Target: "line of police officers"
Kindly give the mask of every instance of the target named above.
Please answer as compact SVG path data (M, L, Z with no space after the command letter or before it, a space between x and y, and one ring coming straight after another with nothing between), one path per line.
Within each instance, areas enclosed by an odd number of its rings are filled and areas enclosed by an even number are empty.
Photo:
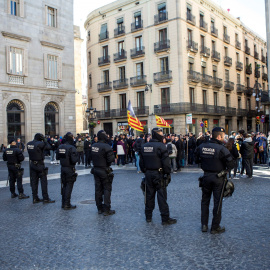
M204 174L201 185L202 185L201 218L202 232L208 232L209 205L212 193L214 198L213 221L212 219L211 233L215 234L224 232L226 228L220 227L221 213L221 209L219 209L219 203L223 196L224 175L218 176L221 171L234 168L234 161L229 152L223 145L225 134L225 130L219 127L212 130L212 139L202 144L196 149L195 156L197 163L201 163ZM170 217L169 207L167 201L167 187L171 180L170 175L171 169L170 160L166 146L162 143L163 135L161 128L154 128L152 131L152 139L143 145L141 150L140 167L145 174L145 191L146 195L145 206L145 214L147 223L152 221L152 215L155 205L155 196L157 193L157 198L163 226L174 224L178 221ZM97 133L98 143L94 144L91 149L93 165L91 172L94 176L95 182L95 199L98 213L106 216L115 214L115 210L111 210L111 194L114 175L110 166L114 159L114 154L112 149L107 142L108 138L107 134L102 130ZM35 135L34 140L27 144L30 162L30 181L32 189L33 203L54 203L55 201L50 199L47 190L47 177L48 169L44 164L44 151L50 147L41 133ZM66 211L77 207L70 203L71 195L74 183L77 177L75 166L78 161L78 154L73 144L73 134L69 132L64 137L64 143L60 145L56 153L56 159L60 160L61 168L61 182L62 208ZM12 198L18 197L14 190L16 180L20 199L30 198L23 193L22 182L22 178L23 170L20 164L24 159L21 150L17 148L14 139L11 143L11 147L4 152L3 158L7 163L10 179L10 189ZM41 184L43 200L38 197L38 184L40 178Z

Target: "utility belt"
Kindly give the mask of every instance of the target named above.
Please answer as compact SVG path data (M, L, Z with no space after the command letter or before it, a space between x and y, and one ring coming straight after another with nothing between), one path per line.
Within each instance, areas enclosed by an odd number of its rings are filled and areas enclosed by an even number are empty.
M36 161L32 161L31 159L31 163L35 164L33 165L39 165L37 164L44 165L44 160Z
M7 165L10 166L8 165L13 166L14 166L19 169L21 168L21 164L19 163L9 163L8 161Z
M156 171L160 173L161 174L163 174L163 168L160 168L156 169L146 169L146 171Z
M113 181L114 176L113 171L114 170L110 167L100 167L94 166L94 168L92 168L90 172L91 174L95 174L95 169L102 169L106 172L110 183L114 182Z

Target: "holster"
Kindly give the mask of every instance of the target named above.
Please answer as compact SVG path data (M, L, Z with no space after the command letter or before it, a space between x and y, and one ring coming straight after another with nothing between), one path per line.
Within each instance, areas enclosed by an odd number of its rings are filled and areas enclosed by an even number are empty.
M106 174L107 172L109 182L112 183L113 181L114 176L112 168L111 169L110 167L106 169Z
M17 176L20 177L22 177L24 173L24 168L19 168L17 172Z
M203 186L203 176L200 176L198 179L199 183L199 187L202 188Z
M76 182L78 174L78 172L77 174L74 166L73 171L72 177L74 183L75 182Z

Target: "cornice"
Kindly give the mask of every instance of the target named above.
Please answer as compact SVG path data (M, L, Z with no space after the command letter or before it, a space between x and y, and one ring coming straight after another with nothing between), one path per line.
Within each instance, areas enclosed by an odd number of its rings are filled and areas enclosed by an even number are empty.
M45 41L40 41L41 45L44 46L51 47L59 50L63 50L64 48L64 46L52 43Z
M29 37L24 36L16 34L3 31L1 32L4 37L6 37L20 40L28 42L32 41L31 40L31 38Z

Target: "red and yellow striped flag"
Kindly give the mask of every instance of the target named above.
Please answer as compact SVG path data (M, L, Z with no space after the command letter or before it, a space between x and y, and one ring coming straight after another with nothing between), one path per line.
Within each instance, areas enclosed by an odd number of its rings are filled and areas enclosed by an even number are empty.
M128 123L130 127L138 131L143 132L144 130L144 129L141 123L137 118L138 117L133 117L130 115L130 111L129 110L127 114L128 116Z
M157 126L167 128L171 128L171 127L163 118L156 115L155 116L156 118L156 122Z

